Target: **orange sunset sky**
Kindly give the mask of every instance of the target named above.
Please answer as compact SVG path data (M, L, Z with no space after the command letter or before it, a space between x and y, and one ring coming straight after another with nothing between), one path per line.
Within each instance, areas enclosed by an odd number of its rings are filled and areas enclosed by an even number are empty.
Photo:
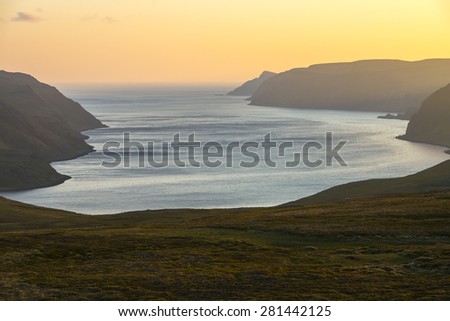
M372 1L348 0L115 0L0 0L0 69L30 73L42 81L55 83L238 83L256 76L263 70L280 71L316 63L378 58L413 60L450 57L450 0L382 0Z

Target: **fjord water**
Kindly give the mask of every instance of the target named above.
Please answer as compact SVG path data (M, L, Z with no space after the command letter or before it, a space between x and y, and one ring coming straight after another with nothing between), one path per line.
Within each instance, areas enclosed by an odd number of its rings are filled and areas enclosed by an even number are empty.
M66 88L63 94L75 100L109 127L85 132L90 137L88 143L95 147L95 152L78 159L51 164L57 171L73 177L62 185L30 191L3 193L6 197L28 203L90 214L102 214L138 210L172 208L203 208L271 206L301 198L339 184L371 178L392 177L408 175L432 166L448 158L441 147L398 140L395 136L405 133L407 121L376 119L382 113L323 110L307 110L251 106L241 97L225 97L226 88L176 88L132 87L117 87ZM101 163L112 159L102 154L102 146L109 141L123 142L123 133L130 133L130 140L145 143L153 140L156 152L162 141L172 142L174 134L180 133L181 140L186 140L188 134L195 133L196 139L203 144L211 140L225 144L231 142L262 141L265 134L270 132L273 140L279 142L290 141L294 143L294 148L286 150L285 157L272 157L278 163L274 169L262 162L254 168L239 167L239 161L249 159L234 152L234 165L231 169L223 165L215 168L189 166L182 168L172 164L166 168L138 167L136 154L131 155L131 167L104 168ZM309 141L324 143L326 132L333 132L334 145L341 140L348 141L340 153L348 165L343 167L336 163L331 167L323 166L309 168L302 164L294 168L286 168L285 161L293 160L293 153L300 151L303 144ZM323 151L312 149L311 160L324 159ZM257 153L263 156L261 148Z

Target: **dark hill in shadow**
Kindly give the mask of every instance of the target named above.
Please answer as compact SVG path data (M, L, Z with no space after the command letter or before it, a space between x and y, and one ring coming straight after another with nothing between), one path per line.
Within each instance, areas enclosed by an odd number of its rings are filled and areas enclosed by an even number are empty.
M450 147L450 84L445 87L440 89L427 98L423 103L418 113L414 115L408 125L406 134L398 138L406 139L410 141L426 143Z
M423 100L438 88L447 84L450 79L450 59L432 59L423 61L411 62L396 60L370 60L347 63L334 63L314 65L307 68L297 68L279 74L264 81L252 97L251 105L287 107L311 109L331 109L386 112L404 113L410 108L419 107Z
M42 187L60 183L69 177L57 173L49 164L50 162L75 158L90 152L93 148L85 142L86 136L82 135L80 131L103 127L104 125L74 101L65 97L55 88L40 82L27 74L0 71L0 191L24 189Z
M264 71L259 77L248 81L243 84L237 88L227 94L227 95L234 96L244 96L248 97L253 95L261 85L264 81L276 75L277 74L272 72L266 71Z

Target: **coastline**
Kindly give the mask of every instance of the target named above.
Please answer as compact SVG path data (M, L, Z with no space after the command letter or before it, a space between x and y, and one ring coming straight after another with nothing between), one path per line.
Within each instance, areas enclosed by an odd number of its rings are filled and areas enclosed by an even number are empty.
M15 188L9 189L0 189L0 193L19 192L23 192L35 190L43 188L45 188L57 186L62 184L68 180L70 180L72 177L63 174L57 173L61 176L59 179L55 180L49 181L46 183L40 184L39 186L33 187L26 187L14 189Z
M450 184L436 191L434 176L443 177L434 171L424 189L401 193L397 190L374 195L350 196L346 191L344 199L321 200L307 204L285 204L267 207L141 210L101 215L92 215L25 204L0 197L0 245L6 258L0 265L0 270L8 270L8 278L0 279L0 299L11 300L241 300L444 300L448 295L438 290L447 287L448 211L450 196ZM425 181L414 179L420 173L405 177L381 180L384 186L392 186L394 182L413 182L423 189ZM88 144L87 151L65 160L78 158L93 152L94 148ZM374 180L370 179L356 184L371 184ZM368 291L361 291L362 279ZM27 291L17 291L25 287ZM87 136L80 133L86 141Z
M66 157L60 157L56 159L52 159L50 162L32 154L27 154L31 159L27 163L25 159L25 167L37 168L31 171L28 177L32 177L35 172L44 173L35 180L24 184L24 186L18 187L0 187L0 192L16 192L27 191L56 186L60 185L72 178L68 175L62 174L56 171L51 164L55 162L67 161L79 158L89 154L95 151L94 147L86 143L87 147L85 151L81 151L77 154ZM104 125L98 128L88 129L91 130L106 128L108 127ZM83 135L82 136L85 142L90 137ZM11 159L6 158L6 162L11 164ZM23 183L19 180L17 180L18 184ZM8 170L4 164L4 169ZM26 174L26 170L22 169ZM24 162L24 159L19 160ZM9 152L11 151L7 150L5 151ZM15 172L13 168L12 172Z
M434 143L427 141L423 141L415 139L412 139L406 136L408 135L404 134L403 135L399 135L395 137L397 139L410 142L424 144L446 148L450 148L450 146L441 144ZM443 152L447 154L449 154L450 153L450 149L445 151Z
M212 204L212 206L208 206L208 204L200 204L200 206L196 206L193 202L186 202L182 197L178 203L179 204L164 203L164 201L157 201L161 198L154 197L154 201L144 202L135 204L145 206L130 206L118 207L118 211L116 207L106 204L104 213L101 206L97 206L96 202L92 200L90 201L93 206L83 206L77 207L74 203L84 204L81 196L84 194L76 196L71 200L64 201L71 196L67 193L70 191L70 186L76 186L72 184L79 184L74 182L70 183L68 187L58 188L55 195L51 195L52 190L34 193L28 193L22 197L20 195L15 198L11 196L15 199L27 203L36 204L42 206L61 209L83 213L89 215L93 215L97 214L101 215L106 213L110 214L120 212L125 212L148 209L179 208L229 208L230 206L234 208L245 207L251 208L255 207L266 206L270 207L273 206L279 206L283 204L295 201L323 191L333 186L335 187L340 185L340 184L353 181L354 182L364 179L370 179L373 177L384 178L376 175L365 175L360 178L356 176L346 180L344 176L342 180L339 178L332 182L334 183L319 189L315 189L308 193L305 193L301 190L297 191L296 183L285 185L288 186L292 186L292 188L288 187L290 194L286 197L287 194L279 194L285 197L278 197L277 201L274 197L275 201L266 203L256 202L251 203L251 199L246 200L245 202L237 203L228 201L218 205ZM386 175L386 177L398 177L400 173L417 173L438 163L438 160L434 163L429 161L426 165L422 164L424 166L408 167L410 169L405 172L399 170L395 173L390 175ZM42 184L36 188L25 188L10 190L9 191L13 192L36 189L44 187L57 186L67 181L67 178L63 179L53 180L48 184ZM79 154L75 157L67 158L70 160L86 155L94 151L93 147L89 145L89 149L84 152ZM54 197L61 200L57 202L40 202L38 198L44 196L42 199ZM395 133L394 135L383 135L379 141L381 142L385 142L385 138L389 138L388 142L394 140ZM416 151L427 151L428 148L419 146L418 150L416 146L411 150ZM379 122L375 119L373 121L371 116L365 116L362 118L370 118L370 120L375 125ZM92 133L93 141L98 143L100 138L93 134ZM92 194L85 193L87 198L97 195L94 190ZM350 119L351 115L340 116L343 120ZM84 177L90 171L82 171L80 177ZM63 173L65 172L64 166L60 167L55 167ZM84 160L74 163L78 166L83 164ZM436 152L433 152L434 154L441 153L441 149L436 149ZM403 128L403 124L396 125L393 127ZM73 172L72 176L77 177L77 172ZM391 126L382 127L388 130ZM88 138L84 133L80 133L87 139ZM106 195L107 192L98 194ZM85 186L87 189L89 192L89 186ZM70 204L67 206L63 205L66 203ZM302 184L298 188L302 189ZM425 145L434 146L431 144L427 144ZM341 112L339 109L335 112ZM347 111L342 111L343 113L347 113ZM71 173L70 169L67 173ZM98 212L95 208L99 208ZM308 184L306 181L304 185ZM322 111L318 112L322 114ZM442 156L444 159L446 156ZM427 159L431 159L428 156ZM441 159L438 157L435 159ZM95 171L95 168L91 169ZM34 198L35 202L32 202ZM208 202L211 203L215 202Z

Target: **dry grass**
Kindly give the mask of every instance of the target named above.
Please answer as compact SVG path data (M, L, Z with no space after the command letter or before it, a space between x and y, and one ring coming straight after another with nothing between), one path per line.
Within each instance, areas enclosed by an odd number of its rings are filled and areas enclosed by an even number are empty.
M270 300L450 300L450 192L440 192L367 199L345 203L287 208L277 208L214 210L166 210L91 217L38 208L0 199L0 299L9 300Z

